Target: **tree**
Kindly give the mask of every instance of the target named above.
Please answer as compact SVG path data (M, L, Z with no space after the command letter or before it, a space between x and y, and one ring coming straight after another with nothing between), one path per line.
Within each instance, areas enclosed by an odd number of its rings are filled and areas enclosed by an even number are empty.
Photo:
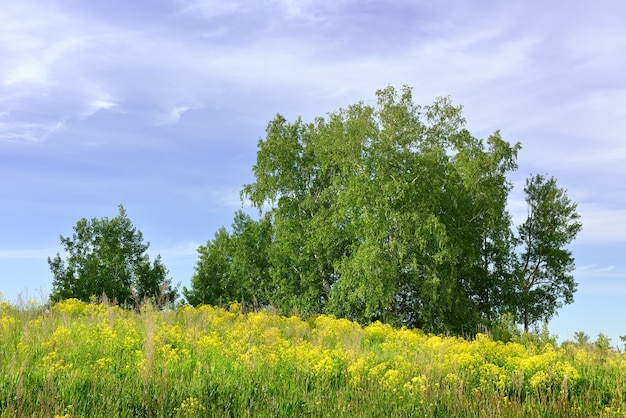
M231 235L224 231L200 250L200 259L189 295L196 302L214 303L221 298L261 298L284 314L332 314L365 324L377 320L437 333L474 334L480 326L493 326L506 315L531 321L552 316L562 297L567 303L576 289L558 278L571 267L573 260L555 250L572 240L534 228L534 223L549 224L542 208L550 202L550 192L531 197L541 208L531 222L521 228L517 238L507 204L512 185L507 176L517 168L517 155L521 144L506 142L497 130L485 140L474 137L466 128L461 106L454 106L448 98L440 98L428 106L415 105L410 87L398 91L391 86L378 91L376 105L360 102L305 124L299 117L291 123L279 114L267 125L266 136L258 142L257 160L253 168L255 181L244 186L242 193L258 210L264 226L237 215ZM528 252L518 255L518 245L524 242L530 244ZM539 254L551 245L556 247L547 258ZM549 280L554 286L543 286Z
M587 334L583 331L576 331L574 334L574 339L577 344L582 347L587 346L590 342L590 338L588 334Z
M486 291L503 280L501 276L510 252L508 244L510 219L505 207L510 185L505 174L514 169L519 144L511 146L496 133L485 143L471 136L464 126L461 110L444 97L425 107L414 105L410 88L405 87L399 94L392 86L377 92L378 100L376 107L358 103L307 124L298 119L292 124L279 115L268 125L266 138L260 141L254 172L256 181L244 187L243 194L261 211L269 202L275 242L270 247L270 278L275 289L272 301L283 313L331 313L365 323L378 320L422 327L432 331L472 332L476 323L498 312L498 288Z
M524 325L524 331L528 333L529 325L540 320L550 320L564 304L573 303L573 298L577 285L571 273L575 267L574 259L571 251L567 247L576 237L582 228L577 211L577 205L569 199L565 189L557 187L555 178L546 179L543 175L535 175L526 180L525 190L528 214L526 221L518 227L518 243L522 248L515 261L516 288L513 304L519 319Z
M208 241L207 244L198 248L199 258L196 265L194 274L191 280L191 290L184 286L182 292L187 302L194 306L202 304L208 304L219 305L222 301L227 302L231 301L236 286L232 282L230 272L231 259L230 248L230 233L222 226L215 234L213 239Z
M61 243L68 256L64 261L58 252L54 258L48 258L49 265L54 277L50 299L55 302L69 298L76 298L87 302L94 296L98 297L104 294L111 300L115 300L121 305L136 305L142 303L145 298L152 298L157 302L174 301L177 296L177 290L171 287L171 279L167 279L168 271L158 255L151 264L147 251L150 243L144 243L142 233L133 226L122 205L119 205L119 214L112 219L106 218L88 220L84 218L76 223L72 237L60 237Z
M238 211L233 221L230 245L231 257L230 275L238 280L238 286L231 300L236 300L242 303L252 303L253 308L265 307L269 305L273 291L269 277L270 264L268 250L272 244L272 227L270 218L266 216L256 221L242 211Z
M212 239L198 249L199 257L191 283L191 289L183 287L183 293L188 303L193 305L206 304L217 305L233 301L246 302L252 303L255 307L268 305L270 290L267 286L271 283L267 278L269 274L268 249L271 239L271 224L267 217L257 221L252 220L250 216L238 210L235 216L232 226L232 232L228 232L224 227L220 228Z

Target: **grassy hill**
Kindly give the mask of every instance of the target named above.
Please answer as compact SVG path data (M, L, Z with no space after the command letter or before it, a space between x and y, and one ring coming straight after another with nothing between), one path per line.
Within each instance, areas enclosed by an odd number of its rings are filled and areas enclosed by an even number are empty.
M473 340L424 334L418 330L397 329L378 323L364 327L346 320L320 316L305 321L296 317L281 317L268 312L241 314L236 303L225 309L208 306L196 308L185 306L174 311L156 312L147 307L140 314L103 304L88 304L69 299L45 311L41 307L17 308L5 302L0 303L0 416L85 417L166 417L221 416L244 417L404 417L408 416L475 417L562 417L626 416L626 362L622 353L591 344L564 343L560 347L530 341L502 343L480 334Z

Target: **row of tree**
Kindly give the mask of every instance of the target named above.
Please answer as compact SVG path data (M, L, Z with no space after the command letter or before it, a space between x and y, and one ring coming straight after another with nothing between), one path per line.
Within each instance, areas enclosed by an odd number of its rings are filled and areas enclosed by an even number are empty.
M182 290L188 304L219 304L237 300L258 308L273 307L281 313L307 315L327 313L364 323L377 320L437 332L472 334L482 325L490 325L509 314L527 330L536 321L550 319L564 303L572 303L576 285L573 277L574 259L567 247L582 228L575 206L552 177L531 176L524 187L529 216L516 229L506 208L512 185L507 177L515 168L519 144L509 144L496 132L485 141L473 137L466 128L460 108L441 98L428 107L414 104L410 87L397 92L392 86L377 92L377 104L372 107L361 102L305 124L300 118L291 123L278 114L268 125L266 138L259 141L254 183L243 186L242 196L260 211L257 220L241 211L237 212L230 231L223 227L198 251L199 257L190 287ZM49 261L54 276L52 300L74 297L84 299L103 293L124 303L158 295L177 296L159 258L149 263L140 232L134 229L121 206L118 218L78 222L73 238L60 238L69 257L65 263L58 255Z
M533 322L550 319L564 303L571 303L577 286L572 275L574 260L567 246L582 228L575 206L552 177L532 176L526 182L527 219L516 229L506 206L512 185L507 177L515 168L520 144L509 144L496 132L485 141L473 137L466 128L460 109L445 98L423 107L413 103L411 88L405 87L398 93L392 86L377 92L377 106L358 103L307 124L299 119L291 123L279 115L269 123L266 138L259 141L257 161L253 168L256 182L244 186L242 197L251 201L261 214L257 221L241 212L237 213L230 233L222 227L206 245L199 248L199 258L190 288L182 291L191 304L246 300L257 306L273 306L283 313L307 315L323 312L365 323L377 320L437 332L474 333L480 323L488 326L508 312L527 330Z

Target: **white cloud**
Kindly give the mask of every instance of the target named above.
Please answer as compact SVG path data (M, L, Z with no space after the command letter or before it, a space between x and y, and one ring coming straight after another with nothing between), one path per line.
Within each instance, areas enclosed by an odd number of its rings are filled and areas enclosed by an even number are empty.
M229 15L251 13L257 13L260 11L267 11L275 20L279 18L278 12L289 18L316 20L322 15L338 11L343 5L350 2L349 0L264 0L253 2L242 0L177 0L180 7L179 13L190 15L198 15L205 19L212 20L212 19Z
M0 138L29 141L41 141L65 126L73 120L90 116L98 111L115 107L116 100L97 86L98 82L95 73L101 70L102 58L111 37L97 22L86 21L48 5L42 5L37 2L25 1L19 6L9 7L0 13L0 53L3 57L0 67L0 104L10 112L6 124L0 125ZM38 115L36 121L29 115Z
M276 2L285 9L287 16L292 17L300 17L304 15L307 8L311 6L311 1L303 0L276 0Z
M53 248L29 249L5 250L0 250L0 259L47 259L55 254L60 250L55 247Z
M23 142L39 142L47 139L49 135L62 130L66 127L66 122L63 120L57 120L44 123L37 123L17 121L16 122L4 123L0 122L0 141Z
M173 125L177 123L182 118L183 114L191 110L196 110L201 109L205 106L201 105L195 105L191 106L185 105L181 105L179 106L174 106L161 116L157 122L157 125Z
M373 98L374 90L389 84L409 84L415 86L416 100L428 102L436 96L451 94L454 101L472 107L471 125L489 131L500 128L520 134L549 128L567 139L571 136L592 138L597 145L593 153L584 142L525 148L540 165L564 168L606 164L606 157L617 163L625 161L625 152L614 148L624 130L624 110L618 104L626 100L626 90L594 91L564 103L542 102L554 86L572 92L581 80L558 76L558 72L570 69L537 58L549 40L545 30L533 28L520 34L511 33L513 15L496 10L496 23L487 27L479 20L453 21L443 17L412 33L396 34L402 42L402 48L367 48L370 39L364 30L358 54L352 51L354 33L294 32L290 29L264 17L246 23L249 27L227 26L228 22L197 24L200 36L192 37L181 27L169 26L161 31L144 26L118 27L72 15L72 11L59 9L38 11L38 2L29 1L30 7L14 7L4 12L2 38L14 40L19 48L0 42L4 62L0 64L0 79L5 81L0 102L8 111L36 103L38 112L49 118L42 126L48 126L62 119L70 127L75 120L91 116L101 110L125 111L148 124L175 125L187 111L202 108L196 103L214 103L219 88L235 89L237 94L264 94L289 109L274 109L305 115L312 106L317 106L312 112L319 114L358 100ZM261 9L270 14L276 7L292 18L319 15L342 21L341 8L348 2L298 2L290 0L268 0L259 5L242 1L180 0L181 12L170 24L178 25L197 15L210 19L254 12ZM28 130L21 132L0 130L0 137L27 138L46 138L39 130ZM622 43L615 41L606 47L612 53L622 51ZM582 47L584 57L593 57L594 48ZM539 138L517 137L528 145ZM555 77L545 79L547 67ZM584 26L583 38L592 30ZM611 31L601 36L610 39ZM229 100L227 94L218 100Z
M607 207L596 203L581 203L578 208L583 226L583 228L576 241L577 243L588 244L608 245L620 243L626 243L626 209L619 209Z
M219 0L177 0L181 8L179 13L193 15L199 15L204 18L210 19L226 15L234 14L246 11L245 2L238 0L227 1Z
M497 37L500 31L480 28L471 33L459 33L436 43L424 44L418 41L398 55L391 56L384 51L359 56L345 55L336 39L321 40L274 30L263 33L252 42L238 43L234 37L227 44L189 39L183 42L171 31L155 32L138 29L113 28L101 22L85 21L67 11L54 11L50 20L45 20L42 11L26 19L27 13L22 9L18 16L26 23L6 29L4 34L21 40L22 50L11 49L0 74L12 89L8 92L20 106L37 98L42 110L55 120L63 119L67 122L92 115L98 111L115 109L118 103L142 103L146 114L160 114L157 123L163 125L176 124L185 112L199 107L188 102L212 102L216 84L227 83L238 88L264 89L269 94L289 97L295 94L318 98L370 97L374 90L397 80L412 81L423 80L419 87L431 98L482 80L509 74L514 70L522 71L526 65L526 51L534 41L523 39L494 48L495 53L473 47ZM181 1L184 16L199 13L211 17L245 12L248 3L207 0ZM278 5L293 16L327 12L331 4L304 3L282 0ZM163 114L163 103L185 103L171 107ZM45 87L44 97L32 86Z
M330 16L335 14L343 7L347 4L353 2L350 0L270 0L265 3L276 4L280 7L287 18L303 19L316 21L323 20L325 16Z
M594 275L613 272L616 270L615 265L604 266L600 266L596 264L587 265L581 266L576 269L577 273L588 275Z
M119 111L118 108L119 104L114 101L108 98L96 99L86 102L85 108L79 118L86 118L92 116L96 113L103 110L114 110Z
M3 78L3 84L8 85L23 83L28 83L44 85L48 83L48 71L42 63L34 60L29 61L31 62L23 62L19 63L13 68L7 70Z
M173 260L192 258L197 256L197 249L201 245L194 241L185 242L177 243L168 247L160 248L150 248L149 251L152 254L157 254L161 255L164 259Z

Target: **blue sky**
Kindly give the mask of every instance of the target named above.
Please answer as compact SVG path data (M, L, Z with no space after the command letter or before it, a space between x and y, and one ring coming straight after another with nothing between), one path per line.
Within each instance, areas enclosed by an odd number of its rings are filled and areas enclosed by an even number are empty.
M257 0L154 0L150 1L22 0L5 4L0 9L0 261L0 290L6 299L47 297L53 280L46 259L60 250L59 235L68 236L79 218L114 217L121 202L150 245L151 256L161 253L174 281L187 286L197 260L196 251L222 225L230 225L234 212L241 207L239 189L251 180L257 142L263 136L266 124L279 112L291 120L300 115L307 121L361 100L374 102L375 91L388 85L411 85L418 104L429 104L438 96L450 96L455 104L462 104L472 134L484 138L499 128L506 140L523 142L510 209L519 222L525 211L521 188L530 173L552 174L578 204L584 228L572 248L576 259L577 299L550 322L550 330L565 340L581 329L593 337L602 331L616 342L626 331L622 318L626 317L626 78L626 3L619 1L475 1Z

